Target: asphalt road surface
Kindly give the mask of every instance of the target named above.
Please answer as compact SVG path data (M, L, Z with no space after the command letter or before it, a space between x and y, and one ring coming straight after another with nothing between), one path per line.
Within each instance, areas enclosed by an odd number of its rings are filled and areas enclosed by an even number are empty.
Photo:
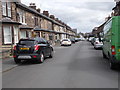
M88 42L84 41L83 43L82 41L80 42L75 44L69 47L55 47L55 51L54 58L50 59L49 58L45 60L45 62L41 64L36 64L32 62L23 62L22 64L15 68L11 70L4 73L3 74L3 88L118 88L118 72L117 70L115 71L110 70L108 61L103 59L101 50L95 50L92 45Z

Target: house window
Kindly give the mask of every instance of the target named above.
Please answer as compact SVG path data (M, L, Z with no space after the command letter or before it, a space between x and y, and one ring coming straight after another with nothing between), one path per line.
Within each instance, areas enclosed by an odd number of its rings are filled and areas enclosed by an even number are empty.
M11 16L11 3L9 2L2 2L2 9L3 11L2 12L4 16L12 17Z
M38 18L37 17L33 18L35 19L35 26L38 26Z
M20 34L21 39L22 38L26 38L26 31L21 31Z
M25 23L25 11L21 10L19 10L19 15L20 23Z
M18 43L18 27L16 26L14 26L14 42L15 44Z
M11 44L12 42L12 33L11 26L5 26L3 30L4 30L4 44Z
M7 13L6 9L7 11L6 6L7 8L6 2L2 2L2 11L4 12L2 12L4 16L8 16L7 15L6 13Z
M11 3L9 1L7 4L8 16L9 17L11 17Z

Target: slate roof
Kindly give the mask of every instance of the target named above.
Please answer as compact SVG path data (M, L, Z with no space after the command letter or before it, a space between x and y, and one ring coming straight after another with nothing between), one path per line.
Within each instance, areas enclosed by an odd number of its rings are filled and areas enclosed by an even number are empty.
M7 18L2 18L2 20L0 22L4 23L5 24L16 24L21 25L21 23L14 21L9 18L5 17Z
M16 3L17 7L19 7L25 10L33 13L45 18L46 19L54 23L63 27L64 25L61 24L50 18L42 14L31 8L27 6L26 5L19 2Z

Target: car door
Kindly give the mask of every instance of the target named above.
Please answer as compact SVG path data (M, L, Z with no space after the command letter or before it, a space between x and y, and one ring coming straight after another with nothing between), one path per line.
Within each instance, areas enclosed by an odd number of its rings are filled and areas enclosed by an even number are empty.
M46 52L47 56L49 56L51 51L50 48L51 50L50 45L47 40L44 39L45 44L46 48Z

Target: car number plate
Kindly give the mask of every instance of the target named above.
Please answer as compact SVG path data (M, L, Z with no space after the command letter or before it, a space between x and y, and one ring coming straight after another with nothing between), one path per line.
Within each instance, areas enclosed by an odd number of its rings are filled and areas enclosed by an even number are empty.
M31 59L31 56L18 56L18 59Z
M29 48L19 48L22 50L29 50Z

